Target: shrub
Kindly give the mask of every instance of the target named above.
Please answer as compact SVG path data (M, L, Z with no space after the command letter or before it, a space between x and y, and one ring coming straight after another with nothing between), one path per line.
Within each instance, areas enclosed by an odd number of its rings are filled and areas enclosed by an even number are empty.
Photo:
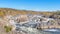
M12 29L12 27L8 26L4 26L6 32L10 32Z

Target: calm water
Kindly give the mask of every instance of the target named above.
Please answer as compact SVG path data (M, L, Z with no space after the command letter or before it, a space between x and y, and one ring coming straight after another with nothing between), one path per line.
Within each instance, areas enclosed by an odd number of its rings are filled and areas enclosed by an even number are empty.
M60 29L54 29L56 30L52 29L54 30L50 29L50 30L43 31L46 32L53 34L60 34Z
M60 34L60 32L49 32L47 33L54 34Z

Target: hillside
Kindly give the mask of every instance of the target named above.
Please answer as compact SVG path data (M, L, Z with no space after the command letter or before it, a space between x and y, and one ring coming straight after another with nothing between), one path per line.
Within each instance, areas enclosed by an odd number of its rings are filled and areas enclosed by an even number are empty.
M8 14L11 15L23 14L40 14L47 15L51 15L55 13L52 12L42 12L44 11L39 12L35 11L23 10L19 10L8 8L0 8L0 16L3 16Z

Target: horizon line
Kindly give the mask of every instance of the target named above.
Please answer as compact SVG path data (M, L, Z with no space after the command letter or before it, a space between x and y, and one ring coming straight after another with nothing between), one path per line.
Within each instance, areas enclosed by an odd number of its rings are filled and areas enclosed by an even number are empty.
M46 12L51 12L54 11L52 12L60 11L60 10L34 10L30 9L32 10L26 9L22 9L14 8L4 7L0 7L1 8L13 9L17 10L21 10L32 11L43 12L41 11Z

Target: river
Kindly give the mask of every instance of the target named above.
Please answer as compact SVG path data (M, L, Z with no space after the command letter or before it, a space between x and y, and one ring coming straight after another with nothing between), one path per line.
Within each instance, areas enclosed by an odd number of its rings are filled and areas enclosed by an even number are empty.
M16 29L14 29L18 32L20 32L26 34L60 34L60 29L53 29L41 30L36 29L36 26L37 28L40 24L40 22L36 22L34 21L38 19L37 18L35 19L35 18L31 20L33 21L28 21L27 23L21 24L21 22L19 23L14 24L16 23L13 21L14 26L15 24ZM11 23L12 23L12 22L11 21Z
M43 32L47 32L51 34L60 34L60 29L48 29Z

